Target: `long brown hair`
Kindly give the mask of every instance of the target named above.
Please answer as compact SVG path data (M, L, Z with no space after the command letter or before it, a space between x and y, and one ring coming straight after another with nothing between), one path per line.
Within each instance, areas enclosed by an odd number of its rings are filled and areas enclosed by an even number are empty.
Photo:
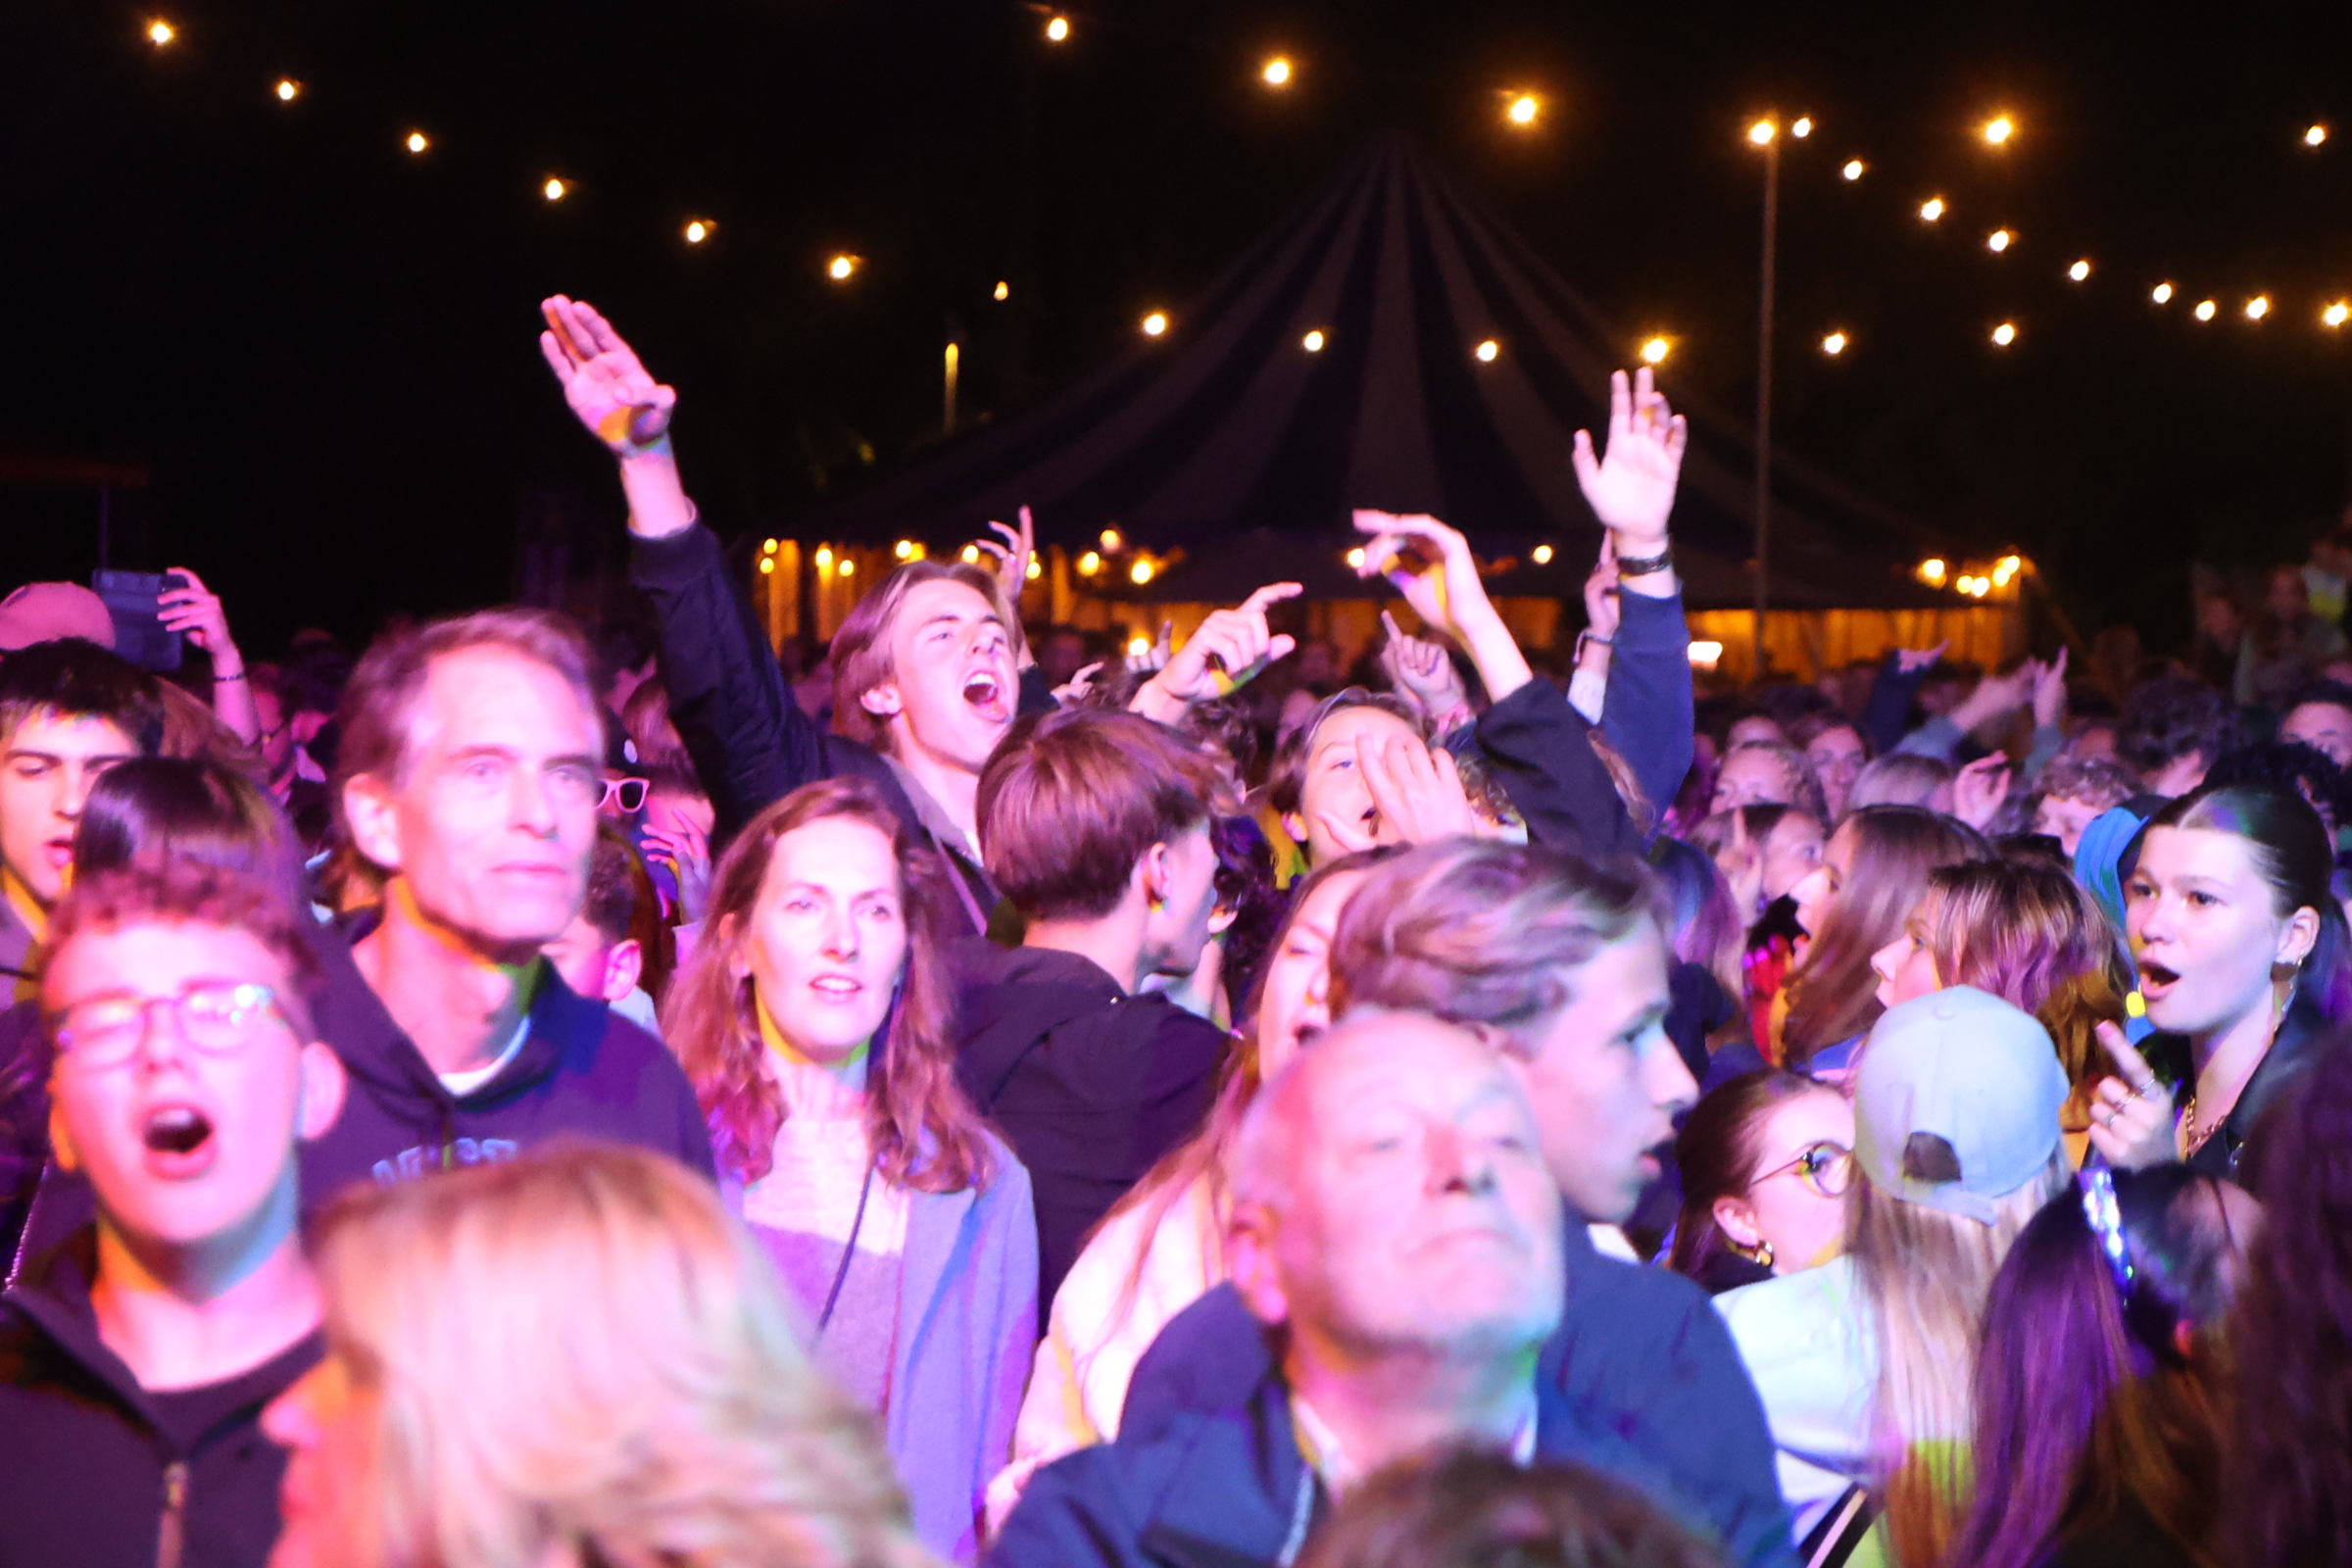
M734 840L713 874L704 939L662 1005L662 1028L695 1088L721 1167L748 1185L769 1173L774 1140L787 1115L778 1084L767 1068L752 980L733 972L778 842L788 833L816 821L842 817L868 824L894 845L907 934L905 971L896 1001L875 1040L866 1104L868 1138L880 1176L895 1187L938 1194L984 1186L994 1177L988 1135L955 1076L952 987L943 958L948 930L943 877L935 852L914 840L870 782L841 777L803 786L758 814Z
M1789 1004L1779 1053L1787 1065L1800 1071L1813 1054L1867 1031L1883 1009L1876 998L1877 983L1869 964L1874 954L1892 940L1917 908L1932 871L1939 866L1990 858L1992 853L1981 835L1958 820L1916 807L1877 806L1854 808L1838 829L1856 838L1850 873L1838 901L1786 984Z

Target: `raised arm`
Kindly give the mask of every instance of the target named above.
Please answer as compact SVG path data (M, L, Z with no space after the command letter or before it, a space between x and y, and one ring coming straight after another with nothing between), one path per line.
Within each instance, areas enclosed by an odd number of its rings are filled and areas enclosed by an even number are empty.
M258 744L262 737L262 726L242 655L231 637L222 603L188 567L172 567L171 571L186 579L185 586L166 588L158 597L159 620L166 629L183 633L210 656L212 668L212 701L216 717L248 744Z
M1214 611L1137 692L1129 706L1132 710L1169 725L1181 720L1192 705L1227 695L1252 678L1269 663L1288 655L1297 644L1293 636L1271 632L1267 616L1271 607L1303 591L1298 583L1277 583L1260 588L1237 609Z

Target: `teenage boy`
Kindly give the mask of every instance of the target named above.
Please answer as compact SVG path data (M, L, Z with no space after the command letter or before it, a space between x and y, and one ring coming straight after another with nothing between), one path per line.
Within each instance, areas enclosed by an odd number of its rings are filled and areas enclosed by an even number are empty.
M0 658L0 982L12 991L0 1003L24 1000L33 994L30 956L67 883L75 827L91 785L106 768L129 758L156 753L162 737L163 707L153 679L107 649L77 638L36 642Z
M103 873L70 893L55 914L39 999L51 1047L51 1139L60 1165L85 1175L96 1195L96 1219L35 1261L0 1301L0 1564L137 1568L160 1564L261 1568L276 1537L283 1452L260 1437L260 1412L320 1356L320 1293L298 1241L298 1146L335 1121L346 1084L336 1054L319 1042L301 991L307 953L282 898L218 872L187 866Z

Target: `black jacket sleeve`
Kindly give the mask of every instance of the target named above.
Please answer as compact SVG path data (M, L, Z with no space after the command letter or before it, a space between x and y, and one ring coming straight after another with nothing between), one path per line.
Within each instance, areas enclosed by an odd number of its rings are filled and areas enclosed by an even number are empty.
M1592 725L1572 708L1560 689L1539 676L1494 705L1477 721L1476 736L1484 763L1517 808L1535 842L1577 848L1593 855L1641 852L1640 837L1607 770L1591 744Z
M677 535L634 541L631 580L646 593L656 614L661 674L669 696L672 720L715 808L714 851L770 802L832 772L826 737L796 705L747 597L729 575L715 536L698 523Z
M1894 750L1909 730L1908 718L1914 698L1934 666L1929 664L1908 672L1900 667L1899 652L1889 652L1882 664L1863 714L1862 726L1875 755L1885 755Z
M1673 803L1691 765L1694 750L1694 693L1689 655L1689 630L1680 594L1660 599L1624 592L1620 595L1621 618L1613 646L1601 730L1627 763L1645 798L1661 815Z

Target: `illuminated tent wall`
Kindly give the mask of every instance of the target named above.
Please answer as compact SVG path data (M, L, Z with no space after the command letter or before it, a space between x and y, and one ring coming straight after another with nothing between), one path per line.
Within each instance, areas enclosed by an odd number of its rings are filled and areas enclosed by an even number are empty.
M1633 340L1401 136L1386 135L1253 247L1159 335L1032 410L952 440L915 466L822 508L795 532L860 565L847 584L827 570L806 573L820 634L906 540L931 553L955 549L1030 504L1051 563L1024 601L1024 615L1089 624L1189 622L1309 554L1341 569L1351 507L1432 513L1464 529L1498 570L1490 583L1524 637L1544 645L1597 550L1599 534L1568 463L1574 430L1605 430L1608 373L1628 361ZM1977 603L1914 578L1922 558L1947 554L1919 528L1797 463L1776 460L1770 636L1775 668L1800 671L1951 638L1955 655L1994 662L2023 634L2011 585ZM1673 528L1697 636L1727 644L1725 669L1742 673L1752 639L1752 447L1741 423L1679 397L1692 433ZM1348 647L1369 631L1377 605L1345 577L1324 583L1317 627ZM1123 547L1081 572L1107 528ZM798 599L800 586L771 571L771 591ZM1154 569L1140 588L1131 579L1139 556Z

